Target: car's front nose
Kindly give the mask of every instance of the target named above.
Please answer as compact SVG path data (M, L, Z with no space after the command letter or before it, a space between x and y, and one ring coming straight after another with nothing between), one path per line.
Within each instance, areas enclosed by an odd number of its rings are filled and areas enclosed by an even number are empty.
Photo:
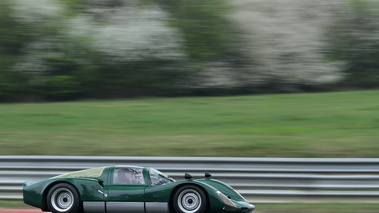
M255 210L255 206L254 205L247 202L238 201L234 201L235 205L236 203L237 208L236 212L247 213L249 213Z

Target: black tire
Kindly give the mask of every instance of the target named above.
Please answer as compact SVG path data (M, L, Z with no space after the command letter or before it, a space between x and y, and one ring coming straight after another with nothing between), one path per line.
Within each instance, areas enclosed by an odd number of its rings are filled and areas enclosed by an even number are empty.
M175 192L173 196L172 203L173 208L176 213L203 213L207 210L208 201L206 193L199 186L193 185L184 185L179 188Z
M46 198L47 205L50 211L54 213L74 213L78 211L81 205L80 199L79 195L77 191L72 185L65 183L60 183L55 185L54 185L49 191L47 195L47 200Z

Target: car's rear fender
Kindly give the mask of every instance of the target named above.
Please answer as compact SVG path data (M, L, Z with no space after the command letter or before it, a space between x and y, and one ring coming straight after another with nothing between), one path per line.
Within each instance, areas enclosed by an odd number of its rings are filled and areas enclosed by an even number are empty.
M50 189L55 185L61 183L66 183L71 185L78 191L81 201L104 201L104 194L102 194L102 187L96 179L88 179L84 178L80 179L75 178L58 178L56 179L50 179L43 181L37 183L31 184L27 182L24 183L24 188L23 192L24 196L24 201L26 204L34 206L40 208L44 211L48 211L47 202L46 204L47 195Z
M60 179L58 178L47 186L44 191L45 198L47 194L51 187L59 183L66 183L70 184L74 187L75 187L79 194L81 202L82 201L105 201L105 198L103 188L97 179L87 178L64 178Z

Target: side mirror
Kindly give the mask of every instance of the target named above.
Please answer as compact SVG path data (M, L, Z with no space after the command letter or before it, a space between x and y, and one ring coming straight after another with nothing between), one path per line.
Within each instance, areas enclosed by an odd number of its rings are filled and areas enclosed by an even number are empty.
M210 173L206 172L205 173L205 178L209 179L212 175Z
M192 175L191 175L187 173L185 173L185 179L187 180L191 180L192 179Z

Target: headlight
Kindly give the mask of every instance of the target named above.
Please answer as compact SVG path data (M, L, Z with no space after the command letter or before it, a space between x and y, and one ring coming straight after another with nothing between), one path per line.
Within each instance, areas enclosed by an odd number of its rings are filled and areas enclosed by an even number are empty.
M225 205L223 209L223 210L230 211L236 211L237 209L236 205L226 196L221 192L219 191L217 191L217 193L223 201Z

